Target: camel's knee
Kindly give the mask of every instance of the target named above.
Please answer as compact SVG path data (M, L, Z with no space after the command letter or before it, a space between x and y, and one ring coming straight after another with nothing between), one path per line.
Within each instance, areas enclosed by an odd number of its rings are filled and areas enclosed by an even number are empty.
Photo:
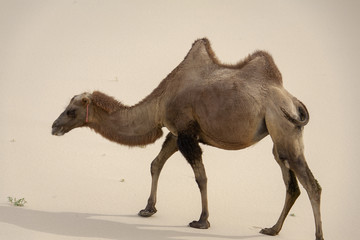
M161 171L162 166L160 166L159 161L159 159L158 158L154 158L156 159L152 161L150 168L151 175L153 176L159 172L160 171Z
M152 175L157 174L161 171L165 163L171 155L177 151L176 137L170 133L169 133L166 138L162 146L162 148L161 150L155 159L152 161L150 169L151 169L151 173Z
M197 176L196 178L196 182L200 190L201 191L205 189L207 185L207 177L205 176Z

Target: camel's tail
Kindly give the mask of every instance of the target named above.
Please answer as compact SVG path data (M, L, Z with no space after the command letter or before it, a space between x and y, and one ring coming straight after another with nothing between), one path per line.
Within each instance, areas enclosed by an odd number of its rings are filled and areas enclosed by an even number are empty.
M302 102L296 99L297 103L298 101L297 108L299 115L300 120L297 119L290 115L285 109L281 107L281 109L284 114L285 118L291 122L296 126L298 127L302 127L306 125L309 121L310 116L306 107Z

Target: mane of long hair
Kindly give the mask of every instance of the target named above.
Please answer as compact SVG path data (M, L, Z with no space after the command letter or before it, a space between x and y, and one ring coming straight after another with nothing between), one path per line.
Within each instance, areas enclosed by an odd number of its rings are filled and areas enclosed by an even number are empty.
M113 131L110 125L108 126L101 125L100 128L96 127L92 127L94 131L100 134L106 138L114 142L129 146L142 146L153 143L162 136L163 132L160 127L156 127L149 132L144 135L134 136L120 135ZM131 107L126 106L121 103L114 98L103 93L99 91L94 91L91 96L92 103L96 106L105 111L106 113L111 114L122 109L130 109Z
M94 104L99 107L105 111L110 114L124 108L128 108L114 98L103 93L99 91L94 91L91 96L91 99Z

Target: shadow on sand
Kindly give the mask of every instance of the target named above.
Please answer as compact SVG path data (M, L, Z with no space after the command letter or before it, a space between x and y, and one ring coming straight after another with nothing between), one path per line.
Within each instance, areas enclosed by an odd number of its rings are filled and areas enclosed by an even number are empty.
M166 229L166 226L162 226L135 224L124 223L107 220L96 219L96 217L135 217L127 215L107 215L66 212L48 212L21 208L0 206L0 222L11 224L26 229L47 233L66 236L95 238L114 239L125 239L129 240L136 239L144 239L144 236L147 240L184 239L191 238L191 237L207 239L215 238L228 239L251 239L257 237L261 237L261 235L243 236L231 236L192 232L182 232L171 229ZM175 228L171 226L167 226L169 228ZM159 230L159 227L164 229Z

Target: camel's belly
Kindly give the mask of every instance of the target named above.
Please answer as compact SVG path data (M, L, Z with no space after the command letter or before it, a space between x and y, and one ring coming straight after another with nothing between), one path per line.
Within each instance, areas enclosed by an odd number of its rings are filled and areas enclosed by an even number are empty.
M255 129L248 129L248 132L244 129L234 129L229 132L222 131L224 132L211 131L213 132L206 132L206 130L202 130L202 131L199 135L199 141L206 144L223 149L230 150L237 150L241 149L246 148L256 143L268 135L268 132L265 125L260 125Z
M199 104L194 112L195 118L201 129L201 137L205 143L216 147L235 150L245 148L254 144L264 138L268 133L265 122L265 108L248 99L243 99L238 102L226 99L222 101L213 101L212 105L206 104Z

